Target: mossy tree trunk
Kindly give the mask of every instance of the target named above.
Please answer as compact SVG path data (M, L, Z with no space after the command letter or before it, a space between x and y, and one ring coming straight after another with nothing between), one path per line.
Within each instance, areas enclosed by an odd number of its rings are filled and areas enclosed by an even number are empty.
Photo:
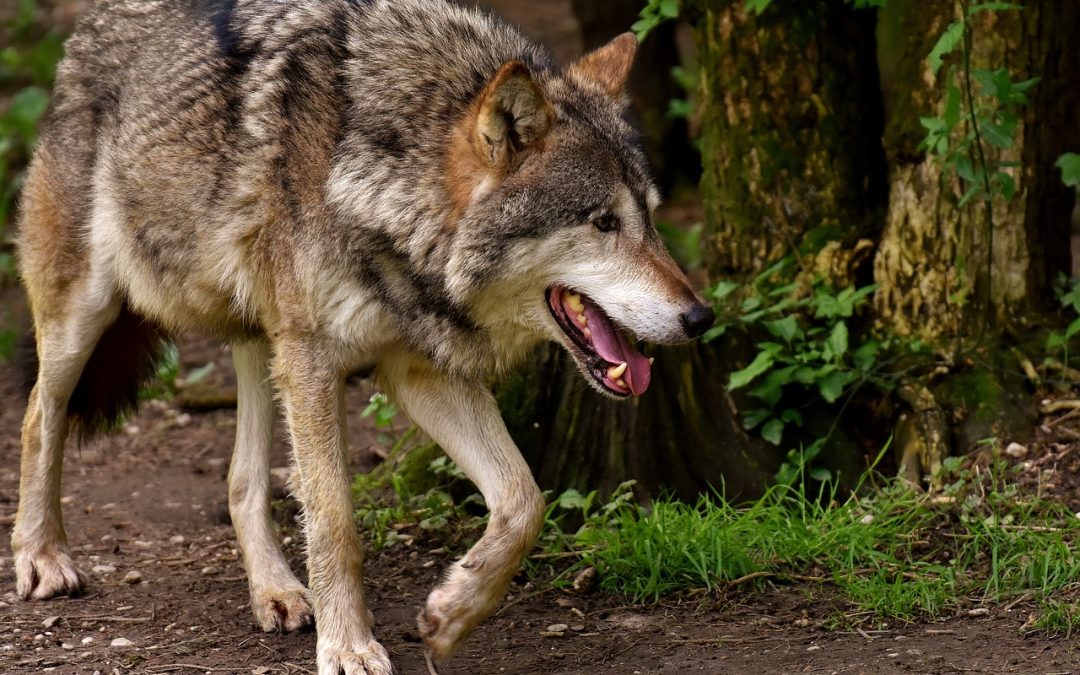
M1004 152L984 143L989 160L1015 161L1016 196L1010 201L996 196L992 204L992 230L980 198L959 207L964 190L957 179L917 147L927 134L919 118L941 113L946 66L934 77L925 58L947 25L961 16L959 2L888 3L882 12L883 66L888 114L885 142L890 168L890 197L886 226L875 262L876 309L883 326L898 334L922 337L946 348L951 339L955 345L998 325L1014 334L1025 330L1052 297L1051 284L1057 273L1070 271L1069 225L1075 195L1061 183L1053 163L1064 150L1080 148L1080 90L1073 81L1080 64L1075 32L1080 23L1080 4L1047 0L1027 0L1022 11L984 12L973 18L972 68L1007 68L1015 82L1041 76L1042 80L1027 93L1032 102L1022 109L1014 147Z
M855 101L878 101L872 13L856 13L839 0L779 0L759 19L745 15L742 1L710 0L685 6L694 20L700 67L705 166L707 264L713 278L748 275L793 249L815 250L828 239L854 245L861 235L872 235L884 200L885 174L880 146L881 114L872 103L868 109L852 109ZM501 387L500 397L510 428L544 488L610 489L625 479L635 479L647 495L666 489L690 498L712 487L723 487L729 495L754 496L772 479L784 453L742 430L737 403L724 389L730 371L743 367L753 351L743 340L727 337L713 344L657 349L652 388L641 398L628 403L607 401L587 387L564 354L548 349L533 369Z
M951 65L964 66L958 53L934 76L925 59L948 24L963 15L960 2L887 3L880 16L881 58L887 117L884 140L890 167L889 211L874 266L876 283L875 308L882 330L919 338L934 346L951 369L936 368L929 376L905 383L898 392L911 411L900 416L895 436L902 474L914 481L933 473L951 448L965 450L983 438L996 437L1003 442L1025 435L1034 420L1022 379L1006 375L1020 368L1002 352L1000 340L1019 336L1039 322L1050 300L1053 277L1070 269L1069 223L1075 195L1062 184L1053 163L1063 151L1080 149L1080 90L1073 80L1080 67L1080 53L1074 32L1080 24L1080 3L1028 0L1021 11L979 13L972 22L971 68L1007 68L1014 83L1038 76L1043 79L1027 93L1031 103L1021 109L1014 148L1003 152L986 144L987 159L1015 162L1016 194L1010 202L997 195L991 205L992 222L980 198L959 206L964 189L951 170L925 155L918 145L927 136L919 117L942 114L944 81ZM976 366L965 355L978 354ZM950 431L948 420L961 422Z

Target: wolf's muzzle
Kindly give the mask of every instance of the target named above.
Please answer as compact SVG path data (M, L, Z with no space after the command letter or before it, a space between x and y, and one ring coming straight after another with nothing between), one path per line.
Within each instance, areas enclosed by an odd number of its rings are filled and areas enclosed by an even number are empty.
M715 322L715 313L711 307L704 304L699 303L692 306L690 310L680 315L680 322L688 337L692 339L697 338L704 334Z

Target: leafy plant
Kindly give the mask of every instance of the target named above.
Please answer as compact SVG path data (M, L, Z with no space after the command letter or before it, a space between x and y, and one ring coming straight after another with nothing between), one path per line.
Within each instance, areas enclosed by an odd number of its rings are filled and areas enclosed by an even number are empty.
M834 290L821 276L807 282L796 281L795 258L789 256L779 261L745 285L727 281L719 283L708 292L717 305L718 323L703 337L707 342L717 338L735 325L753 334L766 334L767 338L756 341L757 353L746 367L731 373L727 388L733 391L756 385L748 392L761 406L742 413L743 424L746 429L760 428L761 437L775 445L780 445L787 425L803 426L802 408L816 399L835 404L854 383L875 378L874 369L881 344L872 338L852 344L849 323L874 291L874 286Z
M1065 153L1057 160L1056 165L1062 172L1062 180L1067 186L1074 187L1080 187L1080 154L1074 153Z
M639 41L643 41L651 31L660 25L679 16L680 10L680 0L647 0L646 4L640 12L638 20L631 26L631 30L635 33Z
M1080 278L1070 283L1061 283L1057 289L1057 296L1061 306L1071 311L1074 318L1063 331L1053 331L1047 336L1046 348L1050 355L1061 351L1064 364L1068 365L1070 358L1070 344L1075 336L1080 333Z

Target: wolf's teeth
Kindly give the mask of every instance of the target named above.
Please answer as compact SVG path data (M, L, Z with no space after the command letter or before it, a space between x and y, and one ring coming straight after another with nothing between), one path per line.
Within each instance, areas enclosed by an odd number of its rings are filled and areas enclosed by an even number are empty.
M579 313L576 318L579 323L583 326L587 326L588 322L587 317L583 313Z
M648 360L650 366L654 364L655 360L655 358L654 357L650 357Z
M625 384L624 380L620 379L616 381L616 384L622 388L627 388L626 384Z
M610 379L614 381L619 381L627 369L627 363L623 361L620 365L609 368L607 374Z
M567 306L569 306L574 312L581 313L584 309L584 305L579 295L567 292L564 296L564 300Z
M586 327L582 329L583 334L586 338L591 340L592 336L592 331L588 328Z

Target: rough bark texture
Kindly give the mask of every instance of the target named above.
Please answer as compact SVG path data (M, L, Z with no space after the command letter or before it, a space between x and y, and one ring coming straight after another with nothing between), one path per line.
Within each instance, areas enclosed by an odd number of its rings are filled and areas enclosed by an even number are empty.
M874 12L853 10L840 0L777 0L760 16L745 13L742 2L711 0L697 2L699 56L702 66L702 96L707 102L703 119L704 188L708 223L706 259L714 275L742 275L795 250L816 251L831 240L851 244L860 236L873 235L878 228L875 207L883 207L886 194L883 154L880 141L881 113L874 41Z
M992 205L993 225L991 236L983 204L977 199L959 209L962 186L916 148L925 135L918 118L939 113L948 63L934 78L925 58L947 25L961 15L958 3L888 3L882 13L882 54L888 122L884 139L891 169L888 218L875 263L875 279L880 284L875 307L883 326L901 335L914 335L944 344L947 338L976 336L993 324L1022 331L1032 311L1051 298L1049 287L1056 273L1069 271L1069 225L1074 195L1062 185L1052 164L1063 151L1080 147L1080 92L1070 75L1080 71L1080 50L1072 34L1080 23L1080 4L1029 0L1022 12L982 13L974 21L972 64L974 68L1008 68L1015 82L1039 75L1044 78L1029 94L1032 103L1023 110L1015 148L1002 154L987 146L988 158L1019 162L1016 197L1010 202L997 197ZM988 276L986 263L993 241L992 273Z

